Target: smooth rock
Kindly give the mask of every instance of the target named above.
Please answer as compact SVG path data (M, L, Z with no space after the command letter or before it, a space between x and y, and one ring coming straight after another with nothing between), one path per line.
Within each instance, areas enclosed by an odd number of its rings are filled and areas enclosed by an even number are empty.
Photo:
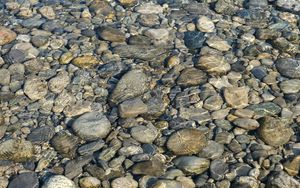
M35 150L33 144L29 141L27 141L23 139L18 140L16 139L10 139L5 141L0 144L0 160L11 160L15 162L22 162L27 161L32 159L35 153Z
M281 59L277 59L277 62L276 60L275 65L279 73L284 76L290 78L300 78L300 64L299 60L290 58L279 58Z
M77 135L81 138L88 141L95 140L100 138L104 138L107 136L111 129L111 125L109 121L105 115L103 113L99 112L90 112L80 116L80 117L76 119L72 125L72 128L76 134Z
M0 26L0 45L4 45L9 43L15 40L17 36L17 34L13 31L3 26Z
M182 129L178 131L177 131L170 136L167 142L167 148L171 151L176 155L190 155L199 153L205 146L206 148L207 142L206 137L202 131L195 129Z
M249 88L247 87L228 87L230 88L225 88L224 92L224 96L226 103L230 106L234 108L243 108L247 106L248 106L248 96Z
M51 6L44 6L39 9L39 13L46 18L50 20L56 19L55 18L56 15L55 12Z
M258 128L259 127L259 123L255 120L254 119L242 118L238 118L234 120L233 123L237 126L247 130L254 130Z
M228 51L231 47L228 43L228 42L224 40L223 41L220 37L214 36L212 37L207 40L206 41L207 45L211 47L212 48L216 49L220 51Z
M211 19L205 16L199 16L201 17L197 20L197 24L196 25L198 30L200 30L202 32L207 32L209 33L214 31L215 27L215 26Z
M80 67L81 68L92 68L94 66L101 64L101 61L97 61L99 60L94 56L90 55L85 55L83 56L77 57L72 60L72 63L76 66Z
M276 172L272 174L271 174L268 179L267 184L267 188L279 187L282 188L296 188L300 187L300 185L299 181L295 179L287 174L283 172Z
M184 33L184 42L187 48L192 49L194 49L201 48L206 38L205 39L204 33L195 31L189 31Z
M156 159L152 159L154 160L140 162L135 164L134 165L132 168L132 173L136 175L144 175L157 176L161 176L165 171L165 165L160 161Z
M182 188L184 187L182 183L178 181L173 180L169 180L163 179L162 180L158 180L157 183L156 181L152 187L153 188L170 188L168 187L172 188L170 187L175 188Z
M50 79L48 83L49 89L51 91L54 93L58 94L62 92L69 83L70 81L70 79L67 72L61 71L63 72L60 72L54 77Z
M165 44L169 39L169 31L166 29L148 29L145 33L145 35L152 39L153 39L154 44L156 45Z
M247 107L247 109L249 109L255 112L256 115L264 116L267 115L275 115L280 113L281 111L281 107L274 103L270 102L263 102L265 103L254 104Z
M74 188L76 187L74 182L66 177L61 175L56 175L52 176L46 180L42 187L43 188Z
M298 14L300 13L300 4L298 0L277 0L276 2L276 6L277 6L283 9L283 10L287 10L286 11Z
M105 26L103 26L99 28L98 32L97 32L102 39L112 42L124 42L126 38L125 39L125 34L119 30L111 27Z
M39 54L40 53L38 49L36 49L31 43L27 43L23 42L22 43L18 43L13 46L8 54L8 56L9 60L13 63L23 63L24 61L36 58Z
M199 157L204 158L212 159L213 160L218 158L221 157L224 151L224 145L214 141L210 140L209 140L206 146L202 149L198 155Z
M54 129L53 127L47 126L42 126L44 127L39 127L32 130L30 134L27 136L27 140L32 142L35 143L45 143L51 140L51 139L54 135L55 134Z
M130 132L131 136L136 140L142 143L152 143L156 138L158 134L158 132L156 128L152 125L145 126L141 125L139 126L133 127Z
M209 121L211 118L211 117L208 111L201 108L180 108L179 115L179 117L189 120L197 121L197 122L201 124L201 123Z
M47 95L48 89L47 82L38 77L34 76L35 77L30 77L25 81L24 88L24 93L32 100L38 100L43 98Z
M218 180L222 180L224 177L224 176L227 172L229 170L228 165L224 160L220 159L215 159L217 160L213 160L210 165L210 174L212 178L218 181Z
M121 178L117 178L113 180L111 184L112 188L125 188L123 187L130 188L137 188L138 186L138 184L133 178L129 177L119 177Z
M294 158L290 159L286 162L284 164L284 168L287 173L292 176L296 176L299 172L300 168L300 155L296 156Z
M206 83L207 79L207 74L202 71L198 69L194 68L187 68L183 70L177 80L177 84L180 86L185 87L195 86Z
M98 179L94 177L84 177L79 179L79 184L81 188L100 188L101 186L101 181Z
M123 102L119 104L119 108L118 106L120 116L123 118L127 118L139 116L137 115L141 114L146 113L148 108L147 109L147 105L143 103L143 102L140 98L136 98L134 99L130 99Z
M279 146L284 144L288 142L293 133L292 129L282 120L277 118L275 118L268 116L262 117L264 118L259 119L260 126L258 130L259 137L266 143L269 145L274 146Z
M118 2L122 5L126 7L133 6L139 2L136 0L118 0Z
M219 55L207 54L200 57L198 63L197 62L196 66L212 74L223 74L229 71L231 67L230 68L230 64L226 61L224 57L223 57Z
M162 6L150 3L146 3L144 4L143 4L135 8L135 9L138 13L145 14L158 14L163 13L163 8Z
M138 96L142 94L148 89L147 84L147 77L142 70L132 70L123 75L121 79L117 84L111 95L110 100L115 103L117 104L126 100L131 99Z
M300 90L300 80L298 79L291 79L283 81L279 84L281 91L282 89L283 93L289 94L294 93L298 93Z
M189 174L201 174L207 170L208 170L210 165L210 161L206 159L193 156L183 156L178 158L177 158L173 161L176 167L180 169Z
M11 77L10 71L6 69L0 69L0 85L8 85L10 83Z
M22 173L14 177L10 182L8 186L8 188L39 188L39 181L36 173L32 172L24 172L26 173Z

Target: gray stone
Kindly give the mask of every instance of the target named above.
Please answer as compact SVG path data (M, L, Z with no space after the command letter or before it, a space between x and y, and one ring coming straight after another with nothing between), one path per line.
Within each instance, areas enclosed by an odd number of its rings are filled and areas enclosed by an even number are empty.
M279 58L275 63L277 69L280 74L289 78L300 78L300 64L299 60L290 58Z
M216 54L207 54L200 57L198 63L197 62L196 66L206 71L211 74L223 74L229 71L231 67L230 66L230 65L224 57Z
M105 26L103 26L98 29L98 33L101 38L108 41L115 42L124 42L126 38L125 39L125 34L119 30L111 27Z
M233 123L237 126L243 128L247 130L254 130L258 128L259 127L259 123L256 120L252 119L242 118L238 118L234 120Z
M34 47L33 47L31 43L16 43L11 49L8 55L9 58L12 63L22 63L27 60L36 58L38 56L39 52L39 50Z
M215 159L217 160L213 160L210 165L210 174L212 178L218 181L223 179L225 174L227 173L228 169L228 165L225 161L220 159Z
M264 116L267 115L275 115L280 113L281 112L281 108L277 104L270 102L266 102L264 103L254 104L249 106L249 107L246 108L252 110L255 112L256 115Z
M173 161L176 167L182 170L188 174L201 174L207 170L208 170L210 165L210 161L206 159L193 156L183 156L178 158L177 158Z
M79 147L77 151L79 154L80 155L91 155L96 151L100 150L105 144L106 143L102 140L96 140L98 141L94 141L83 145Z
M147 112L147 105L143 103L143 102L140 98L136 98L134 99L130 99L125 101L120 104L119 105L119 113L122 118L126 118L135 117L139 115Z
M83 171L83 166L88 164L88 163L92 161L93 157L91 156L87 156L83 157L79 157L79 158L68 161L66 165L65 166L64 174L67 178L72 179L76 177L82 173Z
M158 132L156 128L152 125L149 125L145 126L141 125L139 126L133 127L130 132L131 136L136 140L142 143L152 143L156 138L158 134Z
M50 79L48 83L49 89L51 91L54 93L58 94L62 92L69 83L70 81L70 79L67 72L61 71L63 72L60 72L54 77Z
M295 179L287 174L283 172L275 172L268 178L267 187L268 188L278 187L283 188L296 188L300 187L300 185L299 181Z
M150 3L144 3L134 9L139 13L144 14L158 14L163 13L163 7L159 5Z
M111 129L111 125L109 121L105 115L99 112L90 112L80 116L80 117L76 119L72 125L72 128L77 135L81 138L88 141L93 140L99 139L100 138L104 138L107 136Z
M202 16L197 20L197 24L196 25L199 31L200 30L202 32L213 32L215 28L215 26L211 19L209 19L209 18L205 16Z
M200 85L206 83L207 79L207 74L202 71L198 69L194 68L185 68L180 74L180 75L177 80L177 84L180 86L184 87L195 86Z
M277 0L276 3L276 5L284 10L294 13L300 13L300 4L298 0Z
M138 186L138 182L136 182L133 178L129 177L120 177L115 179L114 179L111 184L112 188L124 188L122 187L131 188L137 188Z
M74 182L66 177L62 175L56 175L52 176L46 180L42 187L43 188L74 188L76 187Z
M38 100L44 98L47 94L48 91L47 82L38 77L34 76L35 77L30 77L25 81L24 88L24 93L32 100Z
M228 105L234 108L243 108L247 106L248 106L248 96L249 88L247 87L232 87L228 88L225 88L224 93L224 97Z
M187 48L192 49L194 49L201 48L206 38L205 39L204 33L195 31L189 31L184 33L184 42Z
M8 85L10 82L11 77L10 72L9 70L5 69L0 69L0 85Z
M196 122L201 123L209 121L211 118L211 117L208 111L201 108L180 108L179 115L179 117L189 120L198 121Z
M223 40L219 37L218 36L214 36L212 37L207 40L206 41L207 45L211 47L212 48L216 49L220 51L228 51L231 47L228 43L227 41Z
M282 82L279 84L280 88L283 92L284 93L288 94L295 93L299 92L300 90L300 80L298 79L289 79L291 80L286 80Z
M224 145L214 141L210 140L209 140L206 146L206 147L203 148L198 155L199 157L204 158L212 159L213 160L218 158L221 157L224 151Z
M49 126L42 126L44 127L40 127L33 129L31 133L27 136L27 140L28 140L34 143L44 143L50 141L53 136L54 136L55 132L54 133L54 128Z
M24 172L14 177L10 182L8 186L8 188L38 188L39 186L39 181L36 173L32 172Z
M140 70L131 70L125 74L117 84L111 95L111 101L117 104L126 100L131 99L145 93L148 88L147 85L147 76Z

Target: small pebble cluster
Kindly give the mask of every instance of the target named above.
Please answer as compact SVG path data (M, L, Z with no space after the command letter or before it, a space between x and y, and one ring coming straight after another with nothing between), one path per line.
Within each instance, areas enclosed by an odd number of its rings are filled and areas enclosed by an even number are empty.
M300 188L300 0L82 0L0 0L0 188L199 188Z

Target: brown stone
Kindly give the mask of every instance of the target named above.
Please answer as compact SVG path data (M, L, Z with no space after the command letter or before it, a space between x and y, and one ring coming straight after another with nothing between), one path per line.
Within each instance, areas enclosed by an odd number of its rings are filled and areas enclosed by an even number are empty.
M4 27L0 26L0 45L4 45L9 43L16 39L17 35L14 31L11 30Z
M224 91L224 96L226 101L228 105L234 108L243 108L247 106L248 106L248 96L249 88L247 87L229 87L231 88L226 88Z

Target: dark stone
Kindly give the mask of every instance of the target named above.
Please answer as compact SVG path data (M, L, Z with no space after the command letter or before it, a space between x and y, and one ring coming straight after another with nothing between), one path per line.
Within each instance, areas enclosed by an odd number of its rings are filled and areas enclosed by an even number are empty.
M277 69L280 74L289 78L300 78L300 64L299 60L290 58L281 58L277 60L275 64Z
M67 165L66 163L64 175L70 179L72 179L76 177L81 174L83 169L82 169L84 165L88 164L93 158L94 157L90 155L90 156L81 157L70 161L68 161Z
M250 106L246 108L252 110L256 113L255 114L263 116L266 115L275 115L280 113L281 111L281 107L274 103L270 102L265 102L263 103L250 105Z
M224 178L224 174L228 171L228 164L226 164L223 160L219 159L215 159L217 160L213 160L210 165L210 174L212 178L218 181L218 180L222 180Z
M27 140L28 140L34 143L39 143L48 142L53 137L55 133L53 128L49 126L42 126L44 127L39 127L35 129L27 136Z
M258 67L254 67L251 71L251 72L257 79L262 80L265 76L269 75L267 73L267 69L265 67L259 66Z
M187 48L191 49L195 49L200 48L202 47L204 42L206 38L204 37L204 33L195 31L189 31L184 33L184 42Z
M32 172L24 172L26 173L22 173L14 177L11 181L8 186L8 188L37 188L39 187L39 183L38 178L36 173Z
M83 145L78 148L77 152L81 155L90 155L92 154L96 151L100 150L105 144L106 143L102 140L96 140L98 141L94 141Z

